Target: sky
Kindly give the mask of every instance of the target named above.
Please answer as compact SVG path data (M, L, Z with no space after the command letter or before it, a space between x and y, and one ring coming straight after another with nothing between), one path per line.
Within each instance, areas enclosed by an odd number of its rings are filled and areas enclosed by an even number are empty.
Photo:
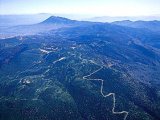
M43 13L62 14L76 14L85 15L104 16L145 16L156 15L160 15L160 0L0 0L0 14L28 14Z

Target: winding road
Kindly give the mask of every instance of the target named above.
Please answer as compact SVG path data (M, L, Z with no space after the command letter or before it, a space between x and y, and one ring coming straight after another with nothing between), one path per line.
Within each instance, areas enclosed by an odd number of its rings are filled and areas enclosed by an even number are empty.
M103 97L107 97L112 96L113 98L113 104L112 113L115 114L125 114L124 119L125 120L126 120L127 116L128 116L128 112L126 111L117 112L115 111L116 101L115 93L110 93L106 95L103 93L103 89L104 81L103 79L93 79L87 78L94 74L98 72L102 69L104 68L102 67L93 72L88 75L84 76L83 77L84 80L89 80L96 81L100 81L101 83L101 87L100 91Z

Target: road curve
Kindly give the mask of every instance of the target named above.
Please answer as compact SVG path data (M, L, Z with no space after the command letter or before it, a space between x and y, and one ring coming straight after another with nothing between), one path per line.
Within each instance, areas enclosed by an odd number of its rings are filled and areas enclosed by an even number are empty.
M101 83L101 87L100 91L103 97L107 97L112 96L113 98L113 104L112 113L115 114L125 114L124 119L125 120L126 120L127 116L128 116L128 112L126 111L116 112L115 110L116 100L115 93L110 93L106 95L103 93L103 89L104 81L103 79L93 79L87 78L101 70L102 69L104 68L102 67L100 67L100 68L93 72L88 75L84 76L83 77L84 80L89 80L96 81L100 81Z

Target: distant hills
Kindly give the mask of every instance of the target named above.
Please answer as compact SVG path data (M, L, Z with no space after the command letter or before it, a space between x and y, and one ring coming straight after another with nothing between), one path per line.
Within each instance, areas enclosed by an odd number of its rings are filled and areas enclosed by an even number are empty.
M82 21L72 20L67 18L55 16L51 16L40 22L35 24L25 25L20 25L4 27L1 26L0 29L1 29L0 34L0 38L4 38L13 36L26 35L32 35L40 33L43 33L48 31L57 29L65 27L72 27L81 25L96 24L108 24L106 23L96 22L92 22ZM158 21L136 21L134 22L127 20L123 21L119 21L111 23L113 25L115 25L127 27L146 29L150 30L154 32L158 32L160 31L160 27L159 27L160 22ZM50 14L40 14L41 18L40 16L41 20L43 15L43 19ZM31 15L30 17L32 17Z
M95 22L111 22L127 20L136 21L142 20L143 21L147 21L160 20L160 15L146 16L132 16L134 17L122 16L117 17L105 16L96 17L89 15L82 15L66 14L58 14L44 13L40 13L38 14L30 14L14 15L0 15L0 27L6 27L10 26L25 25L36 24L41 22L45 20L51 16L60 16L71 19L77 20L81 20Z
M117 21L112 23L116 25L131 27L134 28L141 28L150 30L156 32L160 32L160 21L155 20L153 21L134 21L127 20L123 21Z
M109 22L122 21L126 20L135 21L140 21L138 20L145 21L149 21L160 20L160 15L156 15L154 16L116 16L110 17L112 16L106 16L94 17L87 19L88 21L95 22Z

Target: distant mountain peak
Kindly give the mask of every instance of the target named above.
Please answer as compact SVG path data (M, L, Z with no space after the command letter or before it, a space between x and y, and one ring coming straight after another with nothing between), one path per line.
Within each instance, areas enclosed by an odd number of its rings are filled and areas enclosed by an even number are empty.
M122 24L126 23L124 24L130 24L134 22L130 20L123 20L121 21L115 21L111 23L115 24L113 23L117 24L118 23L124 23Z
M46 24L70 24L76 22L75 20L71 20L67 18L56 16L52 16L50 17L41 23Z

